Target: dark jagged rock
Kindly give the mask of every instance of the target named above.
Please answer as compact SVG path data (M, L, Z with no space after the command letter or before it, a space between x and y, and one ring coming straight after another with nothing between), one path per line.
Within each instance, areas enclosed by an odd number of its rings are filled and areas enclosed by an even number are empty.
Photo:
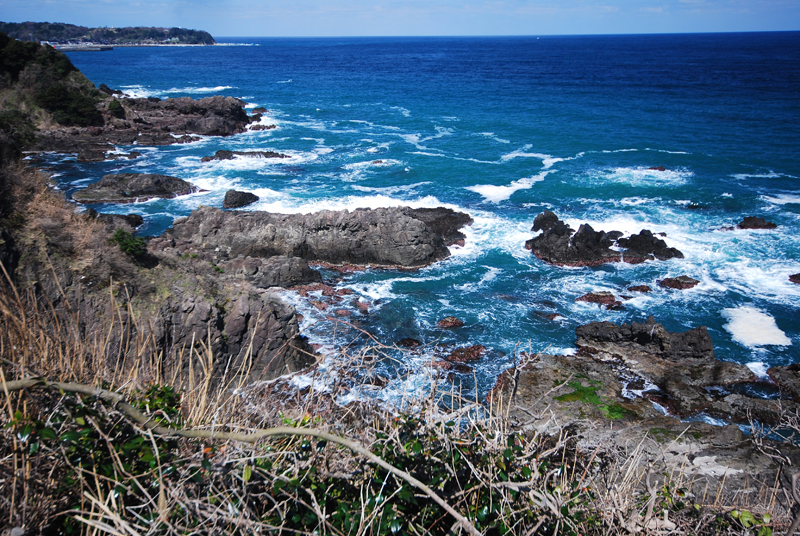
M636 264L650 260L667 260L673 258L684 258L683 254L675 248L668 247L665 241L655 237L651 231L645 229L636 235L632 235L627 238L618 238L617 245L626 249L623 256L625 261L632 264Z
M84 189L76 192L72 195L73 200L82 203L128 203L144 201L155 198L171 198L200 191L198 188L179 178L165 175L125 173L126 174L112 174L106 175L98 182L91 184Z
M66 153L77 153L86 161L103 160L98 156L114 150L118 145L152 145L159 146L191 142L201 139L191 135L224 136L244 132L251 119L244 110L244 102L230 97L215 96L197 100L186 97L162 100L155 98L130 98L110 99L104 104L103 117L104 125L100 127L81 127L59 128L39 132L33 150ZM117 117L113 111L108 109L112 101L122 106L125 117Z
M800 284L800 273L796 274L794 274L789 276L789 280L794 283L799 284Z
M636 286L627 287L629 291L634 292L648 293L652 291L651 287L647 285L638 285Z
M622 234L618 230L607 233L603 231L595 231L589 224L582 224L576 233L552 212L546 211L537 216L532 231L543 231L540 235L526 242L525 247L533 252L536 257L550 264L565 266L598 266L603 264L622 261L635 264L654 259L663 260L671 258L683 258L682 253L674 248L669 248L664 241L657 238L648 230L643 230L637 235L621 239ZM626 249L622 253L611 248L616 245Z
M576 345L597 361L621 361L631 372L657 385L664 395L658 401L680 415L688 415L701 411L733 411L724 404L716 402L706 389L711 387L726 386L755 381L756 377L747 367L735 363L720 361L714 357L713 343L704 326L681 333L669 332L651 316L645 323L634 323L618 326L609 322L595 322L576 328Z
M273 130L277 128L277 125L265 125L258 124L254 125L250 125L249 130L254 131L262 131Z
M212 156L206 156L201 158L201 162L206 162L218 160L231 160L238 156L238 157L249 158L273 158L282 159L291 158L287 155L270 151L241 151L219 150Z
M223 208L227 209L243 207L258 201L259 197L252 193L233 190L228 190L225 195L223 202Z
M648 170L664 172L667 169L663 166L653 166L655 167L651 167L647 168Z
M144 223L144 220L142 216L137 214L129 214L125 215L117 214L97 213L94 209L88 208L85 213L90 218L94 218L105 223L108 226L113 229L122 228L130 232L131 232Z
M422 342L416 339L410 338L405 338L398 340L397 345L404 348L414 349L422 346Z
M458 348L452 351L446 358L448 361L456 363L466 363L476 361L485 354L486 348L481 345L473 345L466 347Z
M276 255L299 257L311 262L392 267L422 267L449 256L444 236L454 236L458 232L449 223L450 218L444 213L445 223L433 218L431 211L424 211L419 218L416 210L405 207L394 208L360 209L352 211L323 211L311 214L274 214L262 212L230 212L210 207L200 207L188 217L176 220L172 229L166 233L174 239L213 249L217 248L228 256L270 257ZM443 229L445 234L438 233L433 229Z
M449 316L442 319L437 322L437 326L441 329L450 329L462 327L465 325L463 321L453 316Z
M772 381L779 387L782 394L791 399L800 402L800 364L795 363L788 366L784 366L772 367L767 370L767 374Z
M312 282L322 281L322 277L318 271L311 269L305 260L295 257L276 256L266 259L247 257L241 257L219 264L224 272L239 276L246 280L256 287L260 288L281 287L287 288Z
M252 112L255 114L262 114L267 112L267 109L263 107L257 107L252 110Z
M663 280L659 280L658 283L662 287L680 290L690 289L698 285L701 282L688 276L683 275L673 278L666 278Z
M591 292L593 293L588 293L576 299L575 301L581 301L598 304L604 306L608 309L617 310L622 308L621 302L617 300L613 293L607 292Z
M98 90L106 94L111 96L114 95L119 96L123 96L124 94L122 91L118 90L114 90L108 87L105 83L101 83L99 87L98 86Z
M737 226L738 229L773 229L777 228L777 224L768 221L760 217L756 217L750 216L744 218Z
M466 236L460 231L463 227L471 225L473 222L472 218L466 213L458 212L448 208L437 207L439 208L429 208L407 209L405 213L418 220L423 221L430 230L436 234L441 236L445 246L456 245L463 246Z

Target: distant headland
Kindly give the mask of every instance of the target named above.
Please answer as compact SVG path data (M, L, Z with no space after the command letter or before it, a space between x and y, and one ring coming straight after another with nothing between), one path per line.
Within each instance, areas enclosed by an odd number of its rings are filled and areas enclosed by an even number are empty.
M13 23L9 22L0 22L0 31L15 39L49 44L57 48L89 47L96 48L114 46L152 46L175 45L216 45L215 39L207 31L180 28L148 27L133 27L115 28L111 27L91 28L64 23L32 22Z

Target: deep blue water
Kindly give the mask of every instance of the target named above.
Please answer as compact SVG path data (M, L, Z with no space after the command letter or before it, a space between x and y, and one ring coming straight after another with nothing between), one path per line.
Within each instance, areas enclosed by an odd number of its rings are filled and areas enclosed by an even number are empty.
M146 157L133 161L78 165L72 157L53 161L62 187L69 192L115 170L174 174L210 191L203 194L99 210L140 213L147 219L143 234L156 234L200 204L220 205L225 191L232 187L254 191L262 200L251 209L284 212L398 205L451 207L473 215L466 245L446 261L414 273L373 271L347 276L343 284L376 305L366 317L355 314L350 319L388 345L406 336L432 343L484 344L490 351L477 367L482 390L509 364L516 343L536 351L570 351L576 326L593 320L640 321L652 314L673 331L708 325L719 358L762 366L800 362L800 287L787 279L800 269L800 32L784 33L574 37L462 38L222 39L253 45L182 48L123 48L101 53L69 53L71 60L93 81L134 94L160 97L230 95L269 110L264 121L279 128L181 146L145 149ZM536 214L551 209L574 227L587 221L596 229L636 232L643 228L666 233L668 244L684 252L686 259L578 270L547 266L523 249ZM606 290L625 295L629 284L649 284L655 291L626 301L624 311L609 311L573 300L587 292ZM330 321L291 294L284 294L305 316L306 333L328 351L347 337L333 341ZM293 156L289 161L241 160L203 164L199 159L221 148L273 150ZM775 231L719 231L749 215L762 216L780 225ZM431 355L401 356L403 377L421 386L427 381L420 367ZM683 273L702 281L697 288L682 292L659 289L656 280ZM469 326L446 334L434 328L437 320L450 314L464 319ZM406 384L397 381L384 392L401 392ZM553 322L540 314L559 313L563 317ZM647 169L664 165L665 173Z

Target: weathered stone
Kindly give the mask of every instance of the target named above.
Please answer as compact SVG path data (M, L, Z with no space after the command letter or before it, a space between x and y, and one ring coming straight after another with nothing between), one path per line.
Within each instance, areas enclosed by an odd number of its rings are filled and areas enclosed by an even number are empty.
M458 348L454 350L446 357L447 361L459 363L466 363L476 361L485 354L486 348L481 345L473 345L466 347Z
M634 292L648 293L652 291L651 287L647 285L638 285L636 286L627 287L629 291Z
M80 203L125 203L140 202L155 198L171 198L200 191L197 187L179 178L165 175L126 173L105 175L99 182L93 183L85 188L74 193L71 198Z
M274 214L262 212L228 212L210 207L200 207L189 216L175 221L173 228L165 233L176 239L219 249L229 256L270 257L276 255L302 258L308 261L342 264L411 267L425 266L448 256L449 252L445 244L445 236L452 236L459 232L448 223L455 219L443 212L444 222L434 217L431 211L420 212L406 207L348 211L323 211L311 214Z

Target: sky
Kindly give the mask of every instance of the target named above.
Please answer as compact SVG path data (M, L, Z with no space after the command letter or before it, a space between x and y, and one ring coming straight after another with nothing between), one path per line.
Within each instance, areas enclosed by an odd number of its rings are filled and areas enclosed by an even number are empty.
M800 0L341 0L228 0L219 2L205 0L0 0L0 20L7 22L63 22L92 27L107 26L150 26L179 27L206 30L216 37L260 36L267 37L352 36L543 35L769 31L800 31Z

